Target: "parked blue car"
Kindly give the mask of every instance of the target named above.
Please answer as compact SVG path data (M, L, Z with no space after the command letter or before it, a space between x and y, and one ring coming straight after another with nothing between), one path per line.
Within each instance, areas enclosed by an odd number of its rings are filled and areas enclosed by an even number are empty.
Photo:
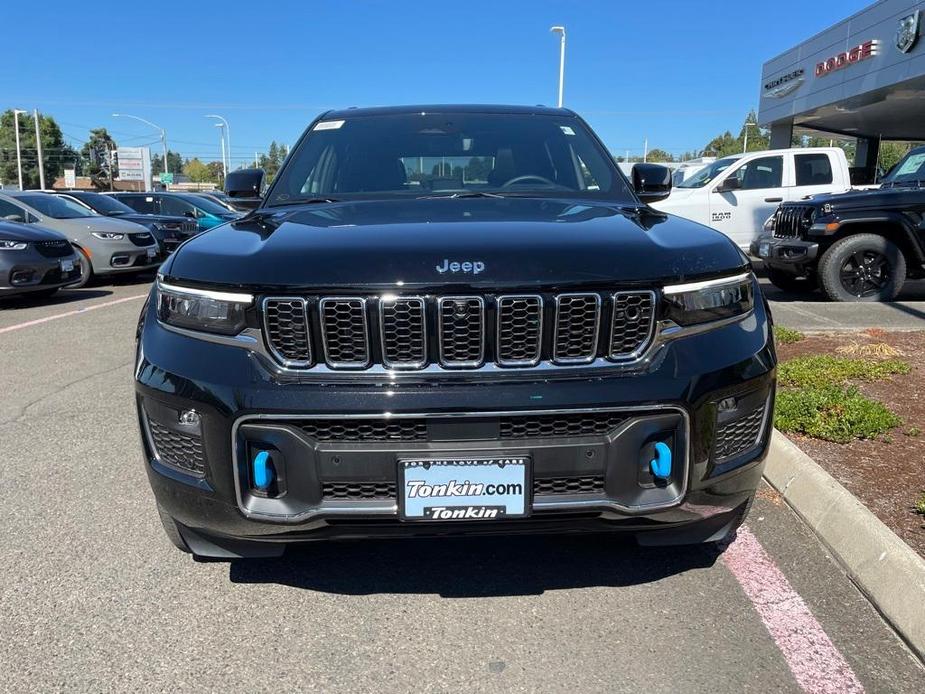
M129 192L119 192L110 194L141 214L170 215L188 217L196 220L199 230L203 231L227 222L240 218L243 214L234 212L207 198L187 193L163 192L137 193Z

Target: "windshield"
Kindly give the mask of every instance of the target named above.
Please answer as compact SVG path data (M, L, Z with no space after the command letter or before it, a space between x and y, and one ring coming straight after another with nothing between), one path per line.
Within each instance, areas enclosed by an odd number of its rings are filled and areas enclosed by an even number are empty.
M38 211L42 214L57 219L71 219L95 216L95 213L87 209L78 203L67 199L48 194L35 194L31 195L17 196L18 200Z
M84 203L99 213L113 216L127 214L138 214L135 210L116 199L110 196L94 193L68 193L73 197Z
M677 188L700 188L708 184L730 166L739 160L739 157L727 157L713 162L699 171L688 179L678 184Z
M889 174L882 179L881 183L925 182L925 148L918 148L910 151L893 169Z
M500 194L592 198L636 202L626 184L607 155L578 118L555 115L462 113L368 115L320 122L301 141L271 189L267 204L289 204L305 199L317 198L449 196L455 194Z
M216 215L221 216L229 214L229 210L217 203L207 198L194 195L177 196L184 200L200 210L212 215Z

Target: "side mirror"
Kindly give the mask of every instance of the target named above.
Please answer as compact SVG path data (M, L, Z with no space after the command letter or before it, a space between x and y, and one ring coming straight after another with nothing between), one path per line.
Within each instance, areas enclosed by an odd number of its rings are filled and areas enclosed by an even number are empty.
M670 168L656 164L638 163L633 166L632 173L632 181L635 192L641 201L647 204L665 199L670 195L672 187L672 180Z
M224 184L224 191L232 200L232 205L254 209L262 203L262 187L265 173L263 169L243 169L227 173Z
M188 210L183 213L183 216L194 219L197 218L196 212L192 210Z
M739 178L733 175L731 175L724 180L715 190L715 192L720 193L730 192L741 189L741 182Z

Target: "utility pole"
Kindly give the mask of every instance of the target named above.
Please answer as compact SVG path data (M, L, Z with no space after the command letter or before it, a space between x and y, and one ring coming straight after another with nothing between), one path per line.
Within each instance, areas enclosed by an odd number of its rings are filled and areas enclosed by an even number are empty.
M647 162L648 148L648 143L647 136L644 141L644 149L643 162L645 163Z
M40 181L40 189L45 190L45 181L42 148L38 109L34 109L34 116L37 150L39 175Z
M27 111L13 108L14 118L15 140L17 159L18 179L19 189L23 191L23 182L21 157L20 136L18 118L19 114L27 114Z
M255 151L254 156L254 166L255 168L259 168L258 154L259 153Z
M559 74L558 97L558 107L563 108L564 80L565 50L566 46L566 31L564 26L554 26L549 30L560 35L560 57Z

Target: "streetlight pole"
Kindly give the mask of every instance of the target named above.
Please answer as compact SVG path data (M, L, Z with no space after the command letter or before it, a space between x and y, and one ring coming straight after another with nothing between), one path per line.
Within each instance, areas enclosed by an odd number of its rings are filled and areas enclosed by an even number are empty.
M230 141L230 126L225 118L216 114L209 114L204 117L220 120L224 125L224 133L227 140L227 146L226 144L228 163L226 167L226 175L228 169L230 169L233 163L232 152ZM224 157L223 159L223 165L224 163Z
M27 111L18 109L13 109L14 119L15 139L17 159L18 179L19 189L23 191L23 182L21 157L20 136L18 118L19 114L27 114Z
M743 154L747 153L748 129L750 125L757 125L756 123L752 123L747 120L744 124L743 152Z
M227 177L228 169L226 162L225 127L223 123L216 123L214 127L220 128L220 137L221 149L223 172L223 181Z
M163 148L164 164L164 172L169 174L167 137L165 129L143 118L128 114L113 113L112 117L125 117L137 120L155 129L160 131L160 136ZM150 186L150 182L146 182L146 186Z
M40 184L40 189L45 190L45 181L43 161L43 154L42 149L39 116L37 109L34 109L33 116L34 114L35 130L37 147L38 165Z
M558 107L563 108L564 78L565 53L566 43L566 31L564 26L552 26L550 32L560 34L560 56L559 75L558 98Z

